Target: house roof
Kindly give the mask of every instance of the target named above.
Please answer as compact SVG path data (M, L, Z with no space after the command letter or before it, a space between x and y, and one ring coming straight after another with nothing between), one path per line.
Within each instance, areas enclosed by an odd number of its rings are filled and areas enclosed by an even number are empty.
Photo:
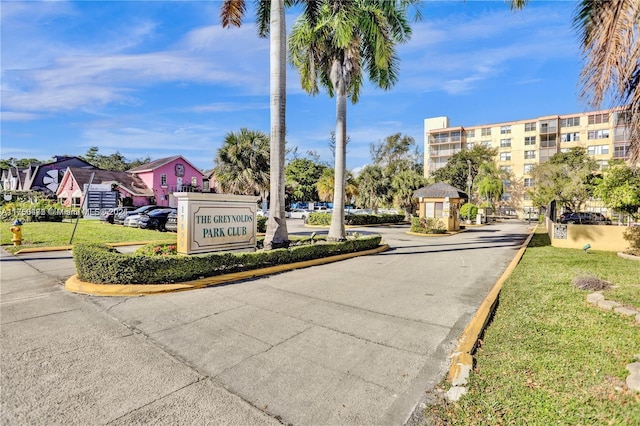
M468 199L468 195L464 192L446 183L442 182L437 182L437 183L424 187L414 191L413 196L415 198L423 197L424 198L463 198Z
M76 168L68 168L68 172L72 174L73 178L82 189L85 184L89 184L92 172L94 174L93 184L116 184L133 195L138 196L153 196L153 190L147 187L143 180L137 176L124 172L111 171L98 169Z
M127 173L136 173L147 172L152 171L167 164L171 162L179 159L190 165L194 169L201 173L200 169L196 167L182 156L180 154L175 156L167 157L158 159L141 165L137 167L127 170Z

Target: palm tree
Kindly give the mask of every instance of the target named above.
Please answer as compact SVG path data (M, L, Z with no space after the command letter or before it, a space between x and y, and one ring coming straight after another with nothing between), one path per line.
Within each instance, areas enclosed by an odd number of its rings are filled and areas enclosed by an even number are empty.
M238 133L229 132L226 136L222 146L218 151L214 173L223 192L228 193L247 195L261 194L263 201L267 198L270 180L269 173L269 138L265 133L242 128Z
M427 179L422 176L422 174L410 169L405 169L393 175L391 182L394 204L398 206L405 211L405 219L410 220L412 214L414 198L413 195L416 190L427 184Z
M270 188L271 192L270 203L270 211L264 243L264 248L268 249L288 244L288 235L285 216L285 145L286 123L285 117L286 105L286 39L285 0L256 0L258 33L260 37L270 36L270 137L271 144L270 155L270 167L271 173ZM246 10L246 0L223 0L220 14L223 27L234 26L240 26ZM288 0L286 5L303 4L303 13L310 22L315 22L316 11L320 0Z
M581 97L589 102L592 107L597 108L609 94L614 103L626 106L630 117L630 156L635 161L640 160L640 92L637 87L640 80L640 0L581 0L576 7L573 23L579 34L585 63L580 76L582 87ZM520 9L526 5L527 0L511 0L512 9Z
M389 200L390 179L384 175L382 167L374 165L367 165L361 172L358 178L358 193L357 202L359 206L372 209L373 214L377 214L378 208L386 204Z
M320 201L328 202L334 200L335 180L335 175L334 170L330 168L325 168L316 185ZM348 202L357 196L359 192L358 187L355 183L355 181L351 172L347 171L345 174L345 185L344 202Z
M344 240L345 234L344 208L346 148L346 102L349 97L353 103L357 103L363 81L363 68L367 71L370 80L384 90L391 88L397 80L398 60L395 44L407 41L411 32L406 11L409 4L414 4L415 0L329 0L322 2L317 23L311 22L304 16L298 18L290 35L289 44L290 62L299 70L302 88L312 95L319 93L319 84L325 87L331 97L336 97L336 126L334 207L328 236L329 240Z

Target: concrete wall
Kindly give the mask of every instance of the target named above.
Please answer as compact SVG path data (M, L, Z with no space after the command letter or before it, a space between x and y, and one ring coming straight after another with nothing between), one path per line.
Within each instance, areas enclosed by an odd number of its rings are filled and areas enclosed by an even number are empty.
M547 227L552 246L562 248L570 248L581 249L587 244L591 244L591 250L612 251L625 251L629 246L629 242L623 239L623 234L627 227L623 226L587 225L566 224L568 225L555 224L551 221L547 219Z

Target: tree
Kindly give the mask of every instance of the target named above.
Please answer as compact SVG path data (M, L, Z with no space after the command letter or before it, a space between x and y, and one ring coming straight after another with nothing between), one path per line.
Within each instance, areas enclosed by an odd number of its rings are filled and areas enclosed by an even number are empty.
M318 181L317 184L318 193L320 201L330 202L330 201L334 200L335 178L334 169L326 167L323 171L322 175ZM358 188L352 174L348 170L345 174L345 197L343 202L350 202L358 193Z
M346 102L349 97L353 103L357 103L363 81L362 69L366 69L370 81L385 90L391 88L397 80L398 62L395 45L408 40L411 32L407 16L407 6L416 1L408 0L354 0L346 1L321 2L317 24L303 16L297 19L290 35L289 44L290 61L299 70L302 88L312 95L318 94L318 85L325 87L331 97L336 97L336 138L334 208L328 236L329 240L343 240L345 236L344 205L346 161Z
M327 167L310 159L302 158L296 158L287 165L285 169L285 173L286 185L291 195L291 201L314 201L318 199L318 194L317 183L324 171Z
M286 123L285 117L286 103L286 34L285 5L284 0L256 0L258 33L260 37L270 36L270 174L270 211L264 243L265 250L288 244L288 235L285 216L285 179L284 170L286 149L285 145ZM246 10L246 0L223 0L220 14L223 27L234 26L240 26ZM303 5L304 14L310 23L314 23L317 9L320 0L289 0L287 4L295 4L299 3Z
M41 163L41 161L37 159L33 158L28 158L18 159L14 157L11 157L5 160L0 160L0 169L4 169L7 170L12 167L25 168L32 164Z
M409 136L403 136L400 132L387 137L382 141L370 145L370 152L374 164L381 166L387 176L392 176L404 170L411 170L420 171L421 167L419 163L419 151L414 139Z
M403 210L405 211L405 219L410 220L413 210L415 200L413 194L416 190L426 185L427 183L427 179L423 177L421 173L411 169L405 169L393 175L391 182L394 204L399 206Z
M474 181L474 184L478 191L479 196L487 201L495 213L496 209L496 205L504 193L504 184L502 175L495 163L485 163L480 166L479 171Z
M390 201L390 180L385 174L381 166L377 165L367 165L363 169L358 177L358 195L356 199L357 205L366 208L372 209L373 214L377 214L378 208L384 205Z
M530 193L532 197L532 202L535 206L540 207L548 205L554 199L564 206L574 211L578 211L581 207L593 194L595 183L595 173L598 169L597 162L587 154L586 148L581 147L571 148L568 152L555 154L547 162L536 165L531 172L534 182L534 186Z
M144 164L152 161L148 155L146 158L140 158L130 161L125 158L119 151L109 155L103 155L99 153L99 149L96 145L89 148L84 156L78 156L94 166L104 170L117 171L125 171Z
M635 218L640 218L640 171L636 168L632 168L621 162L614 162L604 174L602 178L598 180L594 193L595 196L601 199L605 206L619 212L628 214Z
M497 149L487 147L483 145L476 145L471 149L463 150L452 155L445 166L438 169L431 175L436 182L444 182L449 184L460 190L466 190L469 173L469 160L471 163L471 181L473 182L482 164L493 163L494 158L497 154Z
M585 62L580 77L582 88L581 97L587 100L592 107L598 108L605 98L609 98L619 105L625 105L629 112L631 133L630 140L630 154L635 161L640 160L640 92L638 88L640 77L640 0L581 0L577 6L573 22L578 33ZM511 0L511 9L520 9L527 4L527 0Z
M215 160L214 174L222 189L226 193L246 195L252 195L261 194L263 201L266 201L270 182L269 173L269 138L265 133L242 128L238 133L228 132Z

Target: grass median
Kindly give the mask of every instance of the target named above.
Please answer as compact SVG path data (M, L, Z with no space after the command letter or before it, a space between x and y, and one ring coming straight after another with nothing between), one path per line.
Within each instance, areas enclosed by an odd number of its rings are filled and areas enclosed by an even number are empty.
M475 355L476 364L468 385L468 392L456 402L434 404L427 409L427 416L435 425L495 425L510 424L537 425L558 424L563 425L640 424L640 393L626 389L625 380L629 373L625 368L640 352L640 328L635 322L635 318L600 309L586 302L587 291L578 289L572 282L577 277L596 277L614 284L612 288L603 292L604 296L629 307L640 308L640 262L617 257L615 253L552 248L546 233L537 232L519 264L503 286L497 310Z
M81 219L78 223L74 236L73 243L111 243L147 241L152 242L176 242L176 234L109 224L94 220L85 220ZM75 221L66 221L64 222L27 222L22 225L22 234L23 242L21 246L13 246L11 242L12 234L9 230L11 223L2 222L0 228L0 243L4 248L13 253L24 248L63 246L68 245L75 226Z

